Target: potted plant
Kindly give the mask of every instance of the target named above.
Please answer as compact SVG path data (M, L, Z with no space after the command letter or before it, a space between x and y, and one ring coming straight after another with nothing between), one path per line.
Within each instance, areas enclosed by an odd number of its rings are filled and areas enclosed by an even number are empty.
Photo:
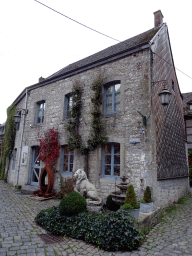
M143 199L141 200L140 201L140 211L146 213L152 212L154 209L154 203L152 199L151 198L151 191L148 185L145 190Z
M139 206L137 202L137 200L133 185L129 185L127 189L126 195L124 203L125 204L121 206L121 209L126 210L128 210L132 216L136 218L137 220L139 216L139 210L140 212Z

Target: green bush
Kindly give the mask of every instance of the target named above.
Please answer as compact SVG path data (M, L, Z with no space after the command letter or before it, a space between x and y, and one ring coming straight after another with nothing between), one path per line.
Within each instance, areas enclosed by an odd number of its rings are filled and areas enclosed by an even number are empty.
M135 249L139 246L140 238L139 233L136 229L134 225L134 221L133 217L131 217L129 213L125 211L118 210L117 212L112 212L107 215L102 219L99 221L95 222L92 228L92 232L91 232L86 235L86 239L89 243L94 244L95 244L99 247L105 250L115 251L120 250L131 250Z
M84 240L88 243L94 244L103 249L112 251L119 250L130 250L135 249L139 246L140 240L139 232L136 230L135 225L134 218L130 216L128 212L120 210L116 212L112 212L107 215L101 215L86 213L81 213L76 216L66 217L68 216L61 216L58 207L53 207L46 210L41 211L36 217L35 219L38 224L45 228L51 233L57 235L62 235L78 239Z
M37 215L35 218L35 220L37 223L38 224L47 230L51 233L56 235L60 235L62 230L64 229L66 225L66 221L67 217L65 216L61 216L59 211L58 207L53 207L45 210L43 210L39 213Z
M128 203L134 208L132 209L138 209L139 207L137 201L136 196L133 185L129 185L127 189L125 201L124 202L125 204Z
M78 193L74 191L71 192L63 197L59 205L59 211L61 216L63 216L64 215L69 217L70 216L76 215L87 210L87 204L85 198Z
M112 196L110 195L109 195L106 200L106 205L107 209L109 209L111 211L118 211L116 210L120 209L120 207L117 203L112 200Z
M144 199L146 203L151 203L152 199L151 198L151 191L148 185L145 190L143 199Z
M131 204L127 203L122 205L121 205L120 209L122 210L133 209L133 206Z

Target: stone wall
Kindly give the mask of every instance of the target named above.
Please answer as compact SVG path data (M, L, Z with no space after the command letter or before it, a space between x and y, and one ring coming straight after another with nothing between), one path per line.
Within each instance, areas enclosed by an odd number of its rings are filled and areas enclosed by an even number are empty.
M167 27L166 26L158 32L159 36L157 35L152 46L152 72L153 76L152 87L152 98L154 122L156 137L156 155L157 167L153 177L153 194L158 205L164 205L178 200L181 196L188 193L189 186L188 179L188 169L186 152L185 141L185 129L183 113L182 99L173 63L171 50L169 44ZM162 106L158 94L163 90L164 86L172 93L169 105L165 106ZM179 178L180 177L187 177L185 178Z
M39 145L38 136L52 127L58 128L60 145L66 145L68 136L65 127L67 122L64 118L64 105L65 95L72 91L73 82L78 82L82 89L82 108L80 122L79 132L82 137L83 143L85 146L90 135L91 113L93 106L91 102L91 97L93 93L90 86L99 74L103 74L106 83L112 81L117 80L121 80L121 112L114 114L102 115L102 123L108 138L108 142L113 142L120 143L121 151L121 175L126 174L129 178L130 183L134 185L137 194L140 198L141 188L141 183L144 184L145 176L150 176L149 172L151 172L155 163L152 151L151 121L150 113L151 109L150 88L150 57L149 50L144 50L114 62L109 63L98 68L92 69L85 72L51 84L31 90L28 94L27 105L28 113L26 117L23 138L23 145L28 145L29 149L27 166L20 168L20 172L19 179L21 184L30 184L31 147ZM101 173L102 157L102 148L101 146L89 154L88 161L89 178L97 187L102 197L107 197L111 192L115 190L115 185L119 180L103 178ZM45 117L43 125L35 125L35 119L37 108L37 102L44 100L46 102ZM85 167L85 163L84 156L75 151L74 170ZM61 170L61 154L56 164L55 183L55 189L58 189L59 178L59 174ZM143 125L142 114L148 117L148 123L146 129ZM17 131L16 146L19 148L19 142L21 135L20 131ZM17 106L18 109L22 107L25 101L24 98ZM133 144L132 142L136 137L139 143ZM141 132L144 127L146 132ZM14 178L10 178L12 183ZM103 112L103 105L101 111Z

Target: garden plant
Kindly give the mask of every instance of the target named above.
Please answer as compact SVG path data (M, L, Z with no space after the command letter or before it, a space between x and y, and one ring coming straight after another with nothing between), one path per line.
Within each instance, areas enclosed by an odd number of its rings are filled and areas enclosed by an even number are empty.
M83 212L76 215L68 216L61 214L60 207L53 207L42 211L37 215L35 219L38 224L43 227L47 230L52 234L61 236L65 236L83 240L90 244L96 245L100 248L107 250L113 251L122 250L132 250L138 248L141 238L138 231L135 226L135 222L133 217L131 217L129 213L125 211L119 210L116 212L112 212L108 214L92 214L87 212Z
M138 205L136 196L133 185L131 184L130 184L127 189L126 195L125 199L124 204L127 204L131 207L128 209L138 209L139 207L139 205Z
M142 203L151 203L152 201L151 195L151 191L148 185L145 190L143 199L139 201Z

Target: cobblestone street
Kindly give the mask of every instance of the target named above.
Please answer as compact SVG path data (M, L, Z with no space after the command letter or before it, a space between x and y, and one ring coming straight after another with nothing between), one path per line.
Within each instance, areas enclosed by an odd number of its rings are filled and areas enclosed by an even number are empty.
M57 200L50 200L41 202L27 198L27 195L16 193L12 187L0 181L0 256L9 255L45 256L54 255L67 255L71 256L86 255L94 256L107 255L121 256L152 255L160 256L165 255L183 255L192 255L192 199L190 196L184 205L178 205L177 210L173 209L163 218L161 223L156 226L147 236L145 241L138 250L130 252L106 252L99 249L80 240L64 238L62 242L47 244L40 238L40 234L46 234L45 230L36 225L34 218L40 210L54 205L58 205L59 201Z

